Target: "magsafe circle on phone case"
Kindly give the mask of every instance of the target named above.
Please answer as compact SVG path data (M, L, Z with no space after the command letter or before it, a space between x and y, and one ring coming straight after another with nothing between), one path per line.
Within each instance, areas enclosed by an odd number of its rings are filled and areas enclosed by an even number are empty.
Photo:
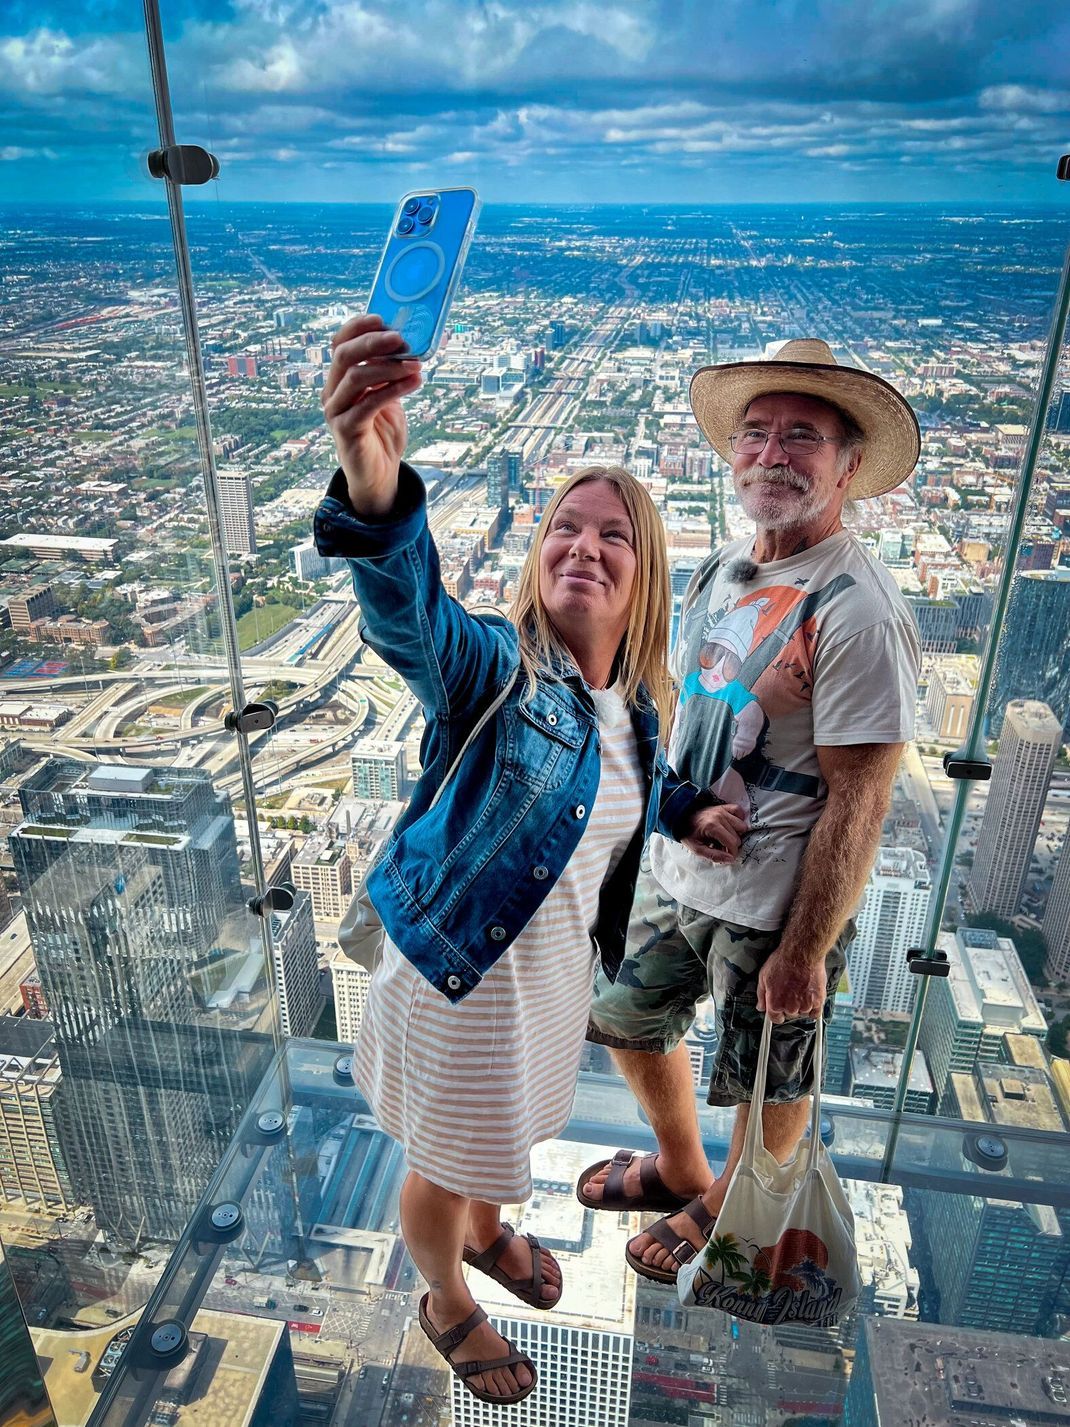
M438 244L430 241L418 241L399 252L390 265L384 277L385 290L391 299L400 303L412 303L427 295L441 279L445 269L445 255Z

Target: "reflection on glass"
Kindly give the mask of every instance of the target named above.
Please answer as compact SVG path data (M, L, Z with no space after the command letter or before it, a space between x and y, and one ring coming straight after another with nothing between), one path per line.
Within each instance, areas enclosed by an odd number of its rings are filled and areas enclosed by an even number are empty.
M128 1247L179 1237L267 1062L271 1010L261 951L242 904L231 801L200 770L83 763L50 758L19 789L24 819L8 837L45 1003L53 1017L62 1081L57 1118L58 1150L79 1203L92 1207L98 1227Z
M0 1379L0 1423L5 1427L56 1427L56 1419L52 1412L40 1365L35 1355L4 1249L0 1246L0 1361L4 1365Z

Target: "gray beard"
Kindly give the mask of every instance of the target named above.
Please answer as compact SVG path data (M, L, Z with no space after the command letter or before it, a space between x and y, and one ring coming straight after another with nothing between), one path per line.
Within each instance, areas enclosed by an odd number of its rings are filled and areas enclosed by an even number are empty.
M772 530L788 529L806 525L826 508L828 501L816 495L814 487L806 479L789 466L782 465L762 471L761 485L784 486L800 493L800 499L785 507L764 492L759 493L758 483L748 484L749 471L744 477L733 476L736 493L748 516L761 527Z

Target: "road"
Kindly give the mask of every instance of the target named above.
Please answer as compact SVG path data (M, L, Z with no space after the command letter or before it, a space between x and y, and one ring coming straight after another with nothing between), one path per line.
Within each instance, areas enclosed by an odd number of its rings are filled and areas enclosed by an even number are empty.
M0 1014L18 1014L24 1010L19 985L34 967L33 953L24 913L20 913L0 934Z

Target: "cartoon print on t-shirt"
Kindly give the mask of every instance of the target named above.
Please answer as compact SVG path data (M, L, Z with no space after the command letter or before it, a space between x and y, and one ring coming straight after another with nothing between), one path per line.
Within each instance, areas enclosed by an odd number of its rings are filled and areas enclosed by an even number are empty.
M671 754L679 770L700 788L712 790L720 799L751 809L751 832L744 845L744 860L750 860L762 842L756 794L761 788L816 799L822 787L816 776L779 766L769 755L770 716L774 721L811 700L818 612L856 581L841 573L818 591L776 585L750 593L733 603L729 596L720 608L694 609L686 615L679 648L683 673Z
M679 692L681 735L697 750L692 759L691 779L699 786L710 790L727 802L746 803L748 794L742 778L733 764L756 749L769 723L756 696L738 682L738 675L751 648L760 615L770 602L761 598L751 603L741 603L724 614L708 613L698 654L698 668L686 676Z

